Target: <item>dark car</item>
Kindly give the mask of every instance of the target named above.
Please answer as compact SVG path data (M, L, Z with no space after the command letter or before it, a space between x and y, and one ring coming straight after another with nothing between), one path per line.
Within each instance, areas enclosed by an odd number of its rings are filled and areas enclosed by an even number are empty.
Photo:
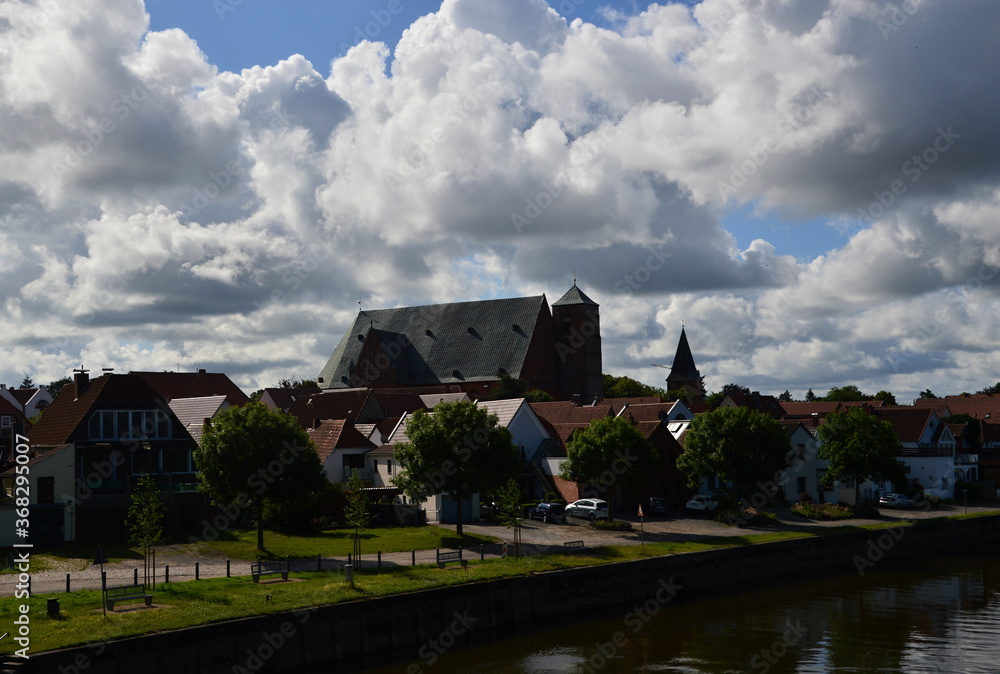
M528 518L540 520L544 522L559 523L565 523L565 515L564 506L557 504L541 503L528 510Z
M652 497L649 499L648 514L650 516L668 516L669 506L667 500L662 497Z

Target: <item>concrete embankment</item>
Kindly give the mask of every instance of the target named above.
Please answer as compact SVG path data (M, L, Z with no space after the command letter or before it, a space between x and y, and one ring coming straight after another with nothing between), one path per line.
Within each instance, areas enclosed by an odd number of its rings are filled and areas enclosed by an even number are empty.
M923 521L912 527L855 532L653 558L492 581L300 610L284 614L258 617L32 655L28 671L98 674L174 674L181 672L207 674L241 672L290 672L315 666L315 671L336 671L336 663L397 649L411 649L418 672L421 661L471 634L514 628L537 621L577 616L612 606L661 602L676 589L684 596L804 574L868 569L887 560L980 547L984 554L995 554L1000 546L1000 515L961 520ZM441 573L462 573L452 569Z

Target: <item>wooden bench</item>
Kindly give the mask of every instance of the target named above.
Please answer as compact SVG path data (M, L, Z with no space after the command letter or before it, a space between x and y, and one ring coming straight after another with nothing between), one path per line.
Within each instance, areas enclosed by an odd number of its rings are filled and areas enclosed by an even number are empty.
M108 610L114 611L114 606L117 602L140 599L143 599L146 607L151 609L153 595L147 593L145 584L132 584L105 588L104 593L105 604Z
M569 551L583 550L585 547L584 541L580 540L576 541L568 541L564 543L564 548Z
M289 560L279 561L262 561L258 558L258 562L251 564L251 574L254 583L259 583L261 575L275 575L280 574L283 580L287 580L290 566Z
M447 551L445 552L437 551L437 563L440 569L443 569L447 563L459 563L463 568L467 567L467 560L462 559L462 553L461 549L456 551Z

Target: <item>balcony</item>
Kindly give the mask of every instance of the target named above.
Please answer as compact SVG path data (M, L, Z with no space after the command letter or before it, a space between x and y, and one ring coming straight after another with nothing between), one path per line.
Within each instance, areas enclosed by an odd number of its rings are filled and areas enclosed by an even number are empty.
M919 447L904 447L899 456L908 457L931 458L936 457L950 457L954 455L954 448L951 446L940 446L936 443L919 443Z
M955 465L979 465L979 454L957 454L955 457Z

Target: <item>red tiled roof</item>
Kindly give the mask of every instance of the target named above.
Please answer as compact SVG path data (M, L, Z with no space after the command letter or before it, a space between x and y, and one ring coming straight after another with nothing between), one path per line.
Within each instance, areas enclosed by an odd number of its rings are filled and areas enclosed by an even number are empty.
M328 389L321 393L298 398L288 410L288 414L296 417L303 428L313 428L315 420L342 420L346 419L357 420L363 409L368 398L371 393L371 389L338 390Z
M666 403L644 404L631 404L624 408L620 416L631 419L636 422L645 422L652 421L658 423L666 419L669 412L675 403L673 402Z
M349 423L343 420L325 420L317 428L307 431L316 446L320 461L324 462L336 449L375 448L375 446Z
M158 402L160 397L141 377L133 375L118 375L108 374L89 381L78 398L76 383L72 382L63 387L52 403L28 434L32 444L56 445L68 444L76 441L75 432L85 420L94 403L99 400L103 403L117 403L130 406L140 403Z
M582 407L574 405L570 400L560 402L529 403L532 409L539 418L544 420L551 424L572 423L582 423L586 426L591 420L611 416L613 413L611 405L584 406Z
M816 414L823 416L838 410L840 403L836 402L818 401L816 402L782 402L781 405L785 412L785 417L807 417Z
M23 410L17 408L5 398L0 397L0 414L5 415L16 416L24 420Z
M197 372L132 372L128 374L140 377L154 390L168 401L177 398L205 397L224 394L231 405L238 406L250 402L249 397L224 373Z
M298 397L316 394L321 392L320 387L288 388L275 387L277 388L266 388L264 391L271 399L278 409L288 410Z
M22 408L29 402L31 398L39 389L37 388L20 388L16 389L9 389L9 391L20 404L21 404Z
M663 402L661 396L650 396L646 397L616 398L605 398L600 404L611 404L614 414L619 414L622 408L628 406L647 404L658 404Z
M411 413L418 410L427 408L421 396L415 393L388 393L378 390L372 391L379 408L386 417L399 417L408 412Z
M881 419L891 424L900 442L907 443L918 442L922 436L934 411L930 409L898 406L899 407L884 407L875 409L871 412Z
M966 396L948 396L944 398L932 399L918 399L914 401L914 406L924 408L933 408L938 409L946 406L952 415L967 414L975 418L1000 422L1000 395L992 394L978 394Z

